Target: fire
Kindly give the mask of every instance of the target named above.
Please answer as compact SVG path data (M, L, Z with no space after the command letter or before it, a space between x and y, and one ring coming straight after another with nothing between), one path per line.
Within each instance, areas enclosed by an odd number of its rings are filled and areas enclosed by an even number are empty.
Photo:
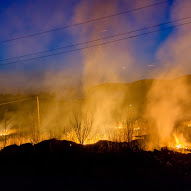
M182 148L186 148L186 141L184 137L182 136L184 135L179 135L179 138L175 133L174 135L175 140L176 144L175 147L178 149Z
M180 144L176 145L176 148L178 149L184 147Z
M16 132L16 130L12 129L8 129L8 130L0 132L0 136L7 136L12 134Z
M173 149L179 150L183 149L183 150L187 149L186 150L190 148L191 148L191 146L186 140L182 134L179 135L175 134L173 135L174 139L174 142L170 144L170 146L169 147Z
M134 131L136 131L140 130L140 127L136 127L135 129L134 127Z

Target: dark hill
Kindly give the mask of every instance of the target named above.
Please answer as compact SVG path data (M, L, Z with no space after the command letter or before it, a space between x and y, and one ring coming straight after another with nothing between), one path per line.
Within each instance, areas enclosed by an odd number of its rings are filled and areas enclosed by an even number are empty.
M191 171L191 154L182 154L167 150L165 148L160 151L156 150L152 152L141 151L138 147L129 148L129 143L117 143L105 141L100 141L95 144L85 146L66 141L53 140L44 141L35 145L27 144L19 146L9 146L0 152L1 173L2 177L0 180L2 189L9 190L21 190L21 188L24 190L59 190L63 188L63 190L115 190L127 188L137 190L165 190L188 189L190 185Z
M130 83L107 83L98 85L90 89L87 96L91 99L94 99L101 100L104 98L113 99L113 101L118 100L123 100L123 106L134 105L140 112L140 113L145 109L146 101L147 103L147 98L149 91L154 83L157 82L159 91L160 93L160 85L167 83L170 85L171 84L176 85L176 83L182 81L188 88L191 94L191 75L185 75L187 76L182 76L174 79L168 80L162 80L156 79L158 80L150 79L146 79L137 81Z

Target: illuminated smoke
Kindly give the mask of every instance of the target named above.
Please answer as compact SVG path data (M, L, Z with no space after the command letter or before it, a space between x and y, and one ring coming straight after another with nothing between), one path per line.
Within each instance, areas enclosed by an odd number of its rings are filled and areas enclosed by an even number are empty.
M175 137L177 141L178 136L180 136L181 141L183 135L176 135L175 128L177 122L190 117L190 110L187 108L190 103L190 84L189 77L181 77L174 80L170 80L182 75L188 74L190 71L190 67L191 57L190 53L191 33L191 26L185 26L187 27L180 28L172 32L168 39L162 44L158 52L157 56L162 66L155 77L159 79L166 79L164 80L155 80L152 86L148 95L148 102L146 114L154 121L154 127L152 136L151 147L162 146L169 146ZM177 19L188 16L190 12L188 7L191 6L191 1L175 1L171 9L171 19Z

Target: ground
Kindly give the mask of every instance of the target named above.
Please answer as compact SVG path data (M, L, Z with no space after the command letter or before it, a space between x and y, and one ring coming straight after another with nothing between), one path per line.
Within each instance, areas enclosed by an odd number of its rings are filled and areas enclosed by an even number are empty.
M152 152L150 151L142 151L136 146L130 147L130 143L117 143L105 141L100 141L96 144L83 146L69 141L60 141L53 139L52 140L44 141L35 145L30 144L26 144L19 146L13 145L7 147L0 152L1 172L1 176L0 180L2 189L11 190L85 190L127 190L131 189L136 190L180 190L189 189L191 186L191 154L181 154L164 148L160 151L156 150Z

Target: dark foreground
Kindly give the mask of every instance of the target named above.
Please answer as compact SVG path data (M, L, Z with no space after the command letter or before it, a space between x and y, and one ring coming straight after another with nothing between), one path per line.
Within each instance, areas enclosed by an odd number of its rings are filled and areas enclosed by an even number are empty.
M63 141L52 140L44 141L36 145L26 144L19 146L14 145L7 147L0 152L1 175L0 180L0 188L3 190L90 190L96 190L191 190L191 154L182 154L164 149L160 151L148 152L139 150L136 146L130 148L128 143L114 143L105 141L101 141L93 145L88 145L84 146L76 144L72 142Z

